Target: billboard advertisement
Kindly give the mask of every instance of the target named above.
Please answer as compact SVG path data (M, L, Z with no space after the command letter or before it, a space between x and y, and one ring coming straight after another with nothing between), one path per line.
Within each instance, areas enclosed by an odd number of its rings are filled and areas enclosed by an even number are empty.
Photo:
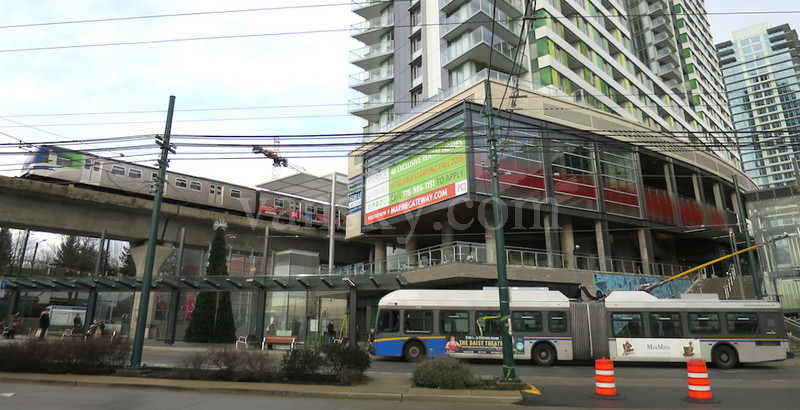
M463 133L457 137L439 144L409 158L403 160L366 177L364 200L364 223L368 225L464 194L468 192L466 143Z

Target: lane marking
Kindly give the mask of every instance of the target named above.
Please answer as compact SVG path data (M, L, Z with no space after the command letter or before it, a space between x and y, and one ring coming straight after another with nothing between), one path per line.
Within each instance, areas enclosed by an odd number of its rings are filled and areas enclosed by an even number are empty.
M16 394L14 393L0 393L0 396L7 397L11 397Z
M542 393L534 386L530 384L526 383L525 383L528 387L529 385L529 389L522 390L522 392L528 393L536 395L541 395Z

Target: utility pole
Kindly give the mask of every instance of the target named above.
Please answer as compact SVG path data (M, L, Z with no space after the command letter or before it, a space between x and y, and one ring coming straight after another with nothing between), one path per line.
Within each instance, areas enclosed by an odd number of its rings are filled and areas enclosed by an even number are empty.
M484 116L487 120L487 131L488 153L490 164L490 173L492 181L493 227L496 249L496 255L500 309L501 335L503 358L503 372L500 382L521 382L515 373L510 323L510 296L507 277L503 219L501 206L499 178L499 162L497 154L497 140L494 130L493 118L497 115L492 106L491 81L488 77L485 81L486 100Z
M163 195L166 170L168 163L168 156L170 152L175 153L174 148L170 143L171 128L175 101L175 96L170 96L169 105L164 135L163 138L156 135L156 143L161 149L161 155L158 163L159 167L157 181L155 181L155 194L148 241L147 246L145 263L139 302L139 308L133 342L131 361L129 369L134 370L142 369L141 363L144 339L144 333L146 325L150 292L151 289L160 212Z

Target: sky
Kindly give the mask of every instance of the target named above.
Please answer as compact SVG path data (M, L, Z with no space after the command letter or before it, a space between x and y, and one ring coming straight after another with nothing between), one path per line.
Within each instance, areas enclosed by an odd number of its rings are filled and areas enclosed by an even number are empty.
M204 0L70 0L3 0L0 16L0 145L0 162L0 175L20 175L21 161L19 144L92 140L164 133L169 95L177 96L172 129L178 153L172 156L170 170L251 186L272 179L272 161L248 151L248 147L203 149L185 143L212 144L216 143L273 145L273 135L296 136L359 133L361 120L348 114L348 101L360 96L348 88L348 77L360 70L349 63L349 52L364 46L349 37L350 26L361 21L347 0L231 0L224 2ZM730 32L764 20L776 25L788 22L800 30L800 14L723 14L733 12L770 12L800 10L794 1L707 0L706 5L716 43L729 39ZM281 151L290 163L318 176L346 170L346 150L341 148L318 151L293 149L292 144L330 140L280 137ZM158 152L151 138L107 145L88 142L73 148L93 149L108 148L108 156L126 155L128 160L153 164ZM263 136L257 139L213 138L179 141L178 135L219 136ZM139 16L176 15L156 18L134 18ZM228 160L208 159L213 156L236 158ZM165 40L205 38L205 40L171 41ZM122 149L135 145L139 150Z

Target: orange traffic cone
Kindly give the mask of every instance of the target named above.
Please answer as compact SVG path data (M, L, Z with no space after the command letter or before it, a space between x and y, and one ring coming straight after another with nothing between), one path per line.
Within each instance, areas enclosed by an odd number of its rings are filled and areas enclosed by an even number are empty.
M619 400L625 398L618 394L616 388L613 361L605 358L595 360L595 380L596 382L595 393L590 395L593 398Z
M714 403L720 402L718 400L714 400L711 390L706 364L703 360L697 359L692 359L687 362L688 380L688 397L683 400L691 402Z

